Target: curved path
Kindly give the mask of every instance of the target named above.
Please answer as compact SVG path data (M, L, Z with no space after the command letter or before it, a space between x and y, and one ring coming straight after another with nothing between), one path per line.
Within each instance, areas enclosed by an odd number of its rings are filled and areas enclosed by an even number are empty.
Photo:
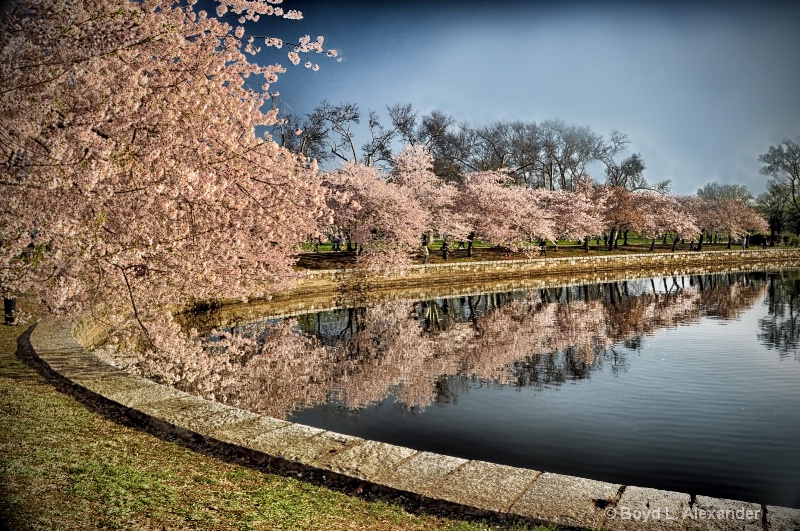
M252 463L299 471L314 471L341 482L358 482L379 490L409 495L423 505L478 515L493 514L518 518L537 523L553 523L566 528L668 530L748 530L779 531L800 529L800 510L604 482L435 454L340 434L276 419L208 401L124 372L105 363L83 347L76 334L88 347L94 332L84 326L78 329L73 321L48 316L35 326L30 341L35 353L53 371L82 392L124 411L132 418L191 441L203 443L247 458Z

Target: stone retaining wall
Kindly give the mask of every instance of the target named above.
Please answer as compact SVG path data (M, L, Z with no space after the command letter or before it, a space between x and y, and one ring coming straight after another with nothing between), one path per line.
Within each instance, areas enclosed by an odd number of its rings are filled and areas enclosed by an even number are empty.
M401 286L412 285L421 281L487 278L529 276L623 270L634 271L653 268L660 269L674 268L676 273L682 269L716 265L769 264L800 261L800 249L769 249L765 250L738 250L702 252L647 253L612 255L587 255L582 257L546 258L523 260L443 263L411 266L398 275L365 274L369 279L384 286ZM327 284L332 286L356 275L356 269L312 271L299 280L298 287L321 287Z
M104 333L88 315L77 323L53 317L38 322L29 339L34 352L57 376L70 382L74 389L162 432L247 458L253 465L276 467L325 476L331 480L360 484L367 488L412 498L422 505L477 514L494 514L541 523L552 523L569 528L699 531L728 529L779 531L800 529L800 510L604 482L440 455L326 431L253 413L210 401L127 374L102 362L86 349ZM431 265L417 268L410 273L425 279L487 274L496 279L504 275L563 272L564 267L587 273L608 269L660 267L676 271L691 267L705 270L727 264L738 268L789 267L798 265L798 251L734 252L727 253L638 255L534 261ZM355 272L315 272L298 285L299 293L327 285L338 290L337 281L361 282ZM410 277L383 280L403 285ZM375 287L376 276L366 283Z
M495 293L560 286L602 283L626 279L693 274L770 270L800 266L800 249L779 249L775 250L656 253L553 258L516 261L494 261L415 265L394 274L382 274L361 269L311 271L299 278L294 289L276 295L269 300L255 300L245 303L229 301L207 314L193 316L192 326L202 329L209 329L215 326L230 326L271 317L286 317L313 311L322 311L350 306L364 305L385 300L428 300L436 298L465 296L482 293Z

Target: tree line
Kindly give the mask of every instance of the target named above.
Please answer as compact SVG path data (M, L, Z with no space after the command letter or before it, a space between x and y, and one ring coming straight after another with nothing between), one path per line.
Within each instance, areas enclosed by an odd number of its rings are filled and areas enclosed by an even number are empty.
M6 301L22 293L36 294L51 311L74 314L92 309L122 344L148 352L186 351L186 339L166 308L268 295L291 282L295 257L306 235L333 229L344 231L370 263L398 264L420 249L421 235L429 230L454 236L476 235L500 246L530 250L539 239L582 238L605 231L632 231L648 235L748 234L760 226L738 202L716 201L715 208L651 191L664 186L645 184L641 156L616 162L629 140L618 132L605 139L584 127L559 122L500 123L482 128L466 127L438 111L420 117L408 106L391 107L389 123L371 112L366 120L370 139L359 146L354 130L361 115L356 105L324 105L297 124L270 108L271 86L286 69L280 64L254 63L261 44L275 49L295 65L303 61L313 71L313 57L335 57L335 50L325 50L322 39L303 36L294 42L248 35L246 25L260 17L298 18L299 14L268 4L220 0L215 17L189 2L86 0L9 1L0 11L0 287ZM606 183L592 183L584 171L592 159L606 163ZM348 160L336 170L320 172L314 159ZM767 169L783 176L777 153L770 152ZM795 170L777 183L793 191ZM273 127L272 138L259 133Z
M589 163L600 162L604 167L603 185L617 191L616 203L629 203L624 191L669 193L670 180L650 182L644 177L645 163L639 152L620 158L632 144L625 133L614 131L606 137L585 126L566 123L562 120L496 122L475 127L437 109L422 115L409 104L387 105L384 117L371 110L364 115L357 104L322 101L312 112L303 117L288 113L273 125L273 137L284 147L299 155L330 163L345 163L383 171L383 181L402 180L396 161L403 147L422 148L430 155L429 172L445 183L473 190L478 184L469 182L482 172L502 172L491 179L510 185L553 192L579 192L587 179L586 168ZM704 236L725 234L740 238L746 233L770 230L769 244L787 240L785 231L800 232L800 199L796 196L800 183L797 144L788 139L758 159L766 165L761 172L772 177L766 192L755 199L745 185L709 183L697 191L698 199L682 198L680 202L695 213L688 217L698 224ZM617 213L605 220L605 234L642 231L642 221L621 220ZM744 212L752 218L753 207L769 222L766 227L753 218L746 229L710 219L711 213L719 219L740 219ZM571 194L572 201L580 204L579 194ZM698 246L701 250L704 239L698 236ZM728 212L719 214L722 204ZM738 216L728 215L738 208ZM358 141L365 133L367 141ZM442 204L434 207L442 212ZM552 199L544 202L552 206Z
M457 183L440 178L434 171L435 158L425 146L407 146L393 158L391 171L349 161L337 169L323 173L323 186L328 192L328 205L334 215L330 231L344 236L359 257L377 264L401 264L424 243L420 235L433 232L440 238L473 241L475 237L510 250L536 255L545 241L581 240L588 251L590 238L603 234L610 250L621 234L627 243L628 233L634 233L651 239L651 251L657 239L672 235L673 251L679 239L691 239L701 251L703 243L713 236L727 236L729 245L756 232L766 231L768 227L763 217L743 200L708 193L721 185L710 185L697 196L678 197L649 190L634 190L609 184L597 184L585 172L576 178L572 190L536 188L516 185L513 171L507 169L466 172Z
M762 164L761 173L770 178L767 184L767 190L756 199L756 206L768 221L770 233L773 239L778 235L788 232L796 235L800 233L800 176L800 137L797 142L787 138L776 146L770 146L768 152L759 156L759 160Z
M627 135L613 130L607 138L586 126L570 124L558 119L542 121L500 121L480 126L471 125L439 110L420 115L410 104L396 104L386 108L386 118L371 110L364 115L357 104L347 102L335 104L323 100L311 113L303 117L288 113L273 126L273 137L283 146L295 153L321 161L352 162L369 166L392 167L394 155L404 146L424 146L433 157L432 172L447 182L462 182L466 174L472 172L504 170L512 175L516 184L532 188L574 191L589 162L600 162L605 166L606 184L631 190L669 191L670 181L648 183L644 177L645 164L639 152L618 160L631 143ZM359 142L359 132L366 135L366 141Z

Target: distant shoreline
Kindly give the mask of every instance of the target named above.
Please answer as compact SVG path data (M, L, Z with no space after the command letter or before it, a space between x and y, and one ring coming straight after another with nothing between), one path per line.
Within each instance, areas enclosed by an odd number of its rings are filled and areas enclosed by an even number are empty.
M195 327L230 326L234 324L275 317L284 317L357 305L365 305L385 300L423 300L444 297L454 297L487 292L500 292L615 281L656 276L771 270L800 267L800 249L783 248L763 250L622 254L541 259L470 262L455 262L410 266L394 272L382 272L356 267L350 268L302 271L294 288L274 293L268 300L256 298L244 302L240 300L222 301L209 311L193 311L189 308L174 313L191 318Z

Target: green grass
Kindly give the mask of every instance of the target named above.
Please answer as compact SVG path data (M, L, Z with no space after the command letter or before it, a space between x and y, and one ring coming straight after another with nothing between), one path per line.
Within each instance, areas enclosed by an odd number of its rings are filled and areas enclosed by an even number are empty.
M596 240L591 240L588 255L583 245L573 241L559 241L559 251L553 251L552 242L548 241L547 254L538 256L537 259L614 255L650 252L651 240L633 237L628 237L628 245L624 245L621 239L617 248L610 251L602 242L597 246ZM354 267L356 262L354 253L331 252L323 245L318 252L309 251L300 253L296 269L334 269ZM458 249L458 242L451 242L447 263L501 260L521 260L529 258L522 252L508 253L501 249L477 241L471 257L467 257L467 249ZM430 253L428 263L445 263L441 251L441 241L437 240L429 245ZM703 243L703 251L727 251L727 238L715 244ZM672 243L664 244L661 239L655 241L654 252L667 253L672 252ZM675 250L679 252L690 251L690 241L677 245ZM422 264L421 249L412 259L413 263ZM730 250L741 250L741 246L734 244ZM750 250L759 250L761 246L751 246Z
M352 495L303 478L267 473L195 451L136 429L101 414L70 395L59 391L55 384L30 367L25 327L0 326L0 515L0 529L62 530L79 529L304 529L362 529L369 530L424 529L477 530L488 529L529 529L526 525L486 521L462 520L408 510L385 499ZM35 314L39 311L27 299L19 299L21 309Z

